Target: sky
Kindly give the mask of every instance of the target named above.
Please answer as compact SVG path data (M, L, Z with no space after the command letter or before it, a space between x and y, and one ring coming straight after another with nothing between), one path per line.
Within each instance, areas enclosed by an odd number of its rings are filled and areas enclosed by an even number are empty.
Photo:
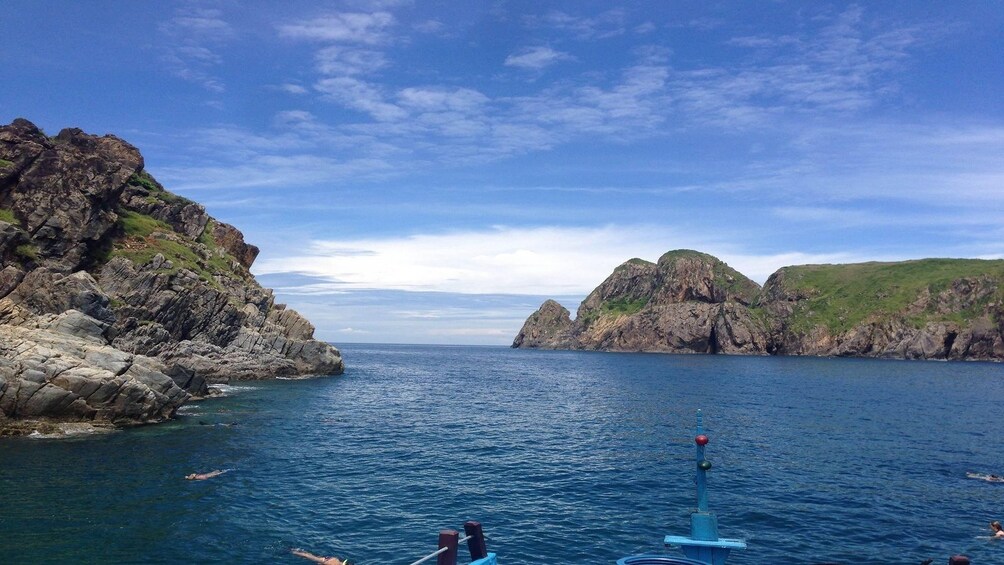
M0 16L0 123L24 116L51 135L66 127L122 137L141 150L148 170L169 190L203 204L212 216L238 227L261 252L251 272L315 324L318 338L333 342L509 345L528 316L550 297L571 310L618 265L634 257L655 261L667 250L686 248L713 254L760 284L780 266L943 257L1004 258L1004 5L987 1L777 2L653 1L199 1L7 0Z

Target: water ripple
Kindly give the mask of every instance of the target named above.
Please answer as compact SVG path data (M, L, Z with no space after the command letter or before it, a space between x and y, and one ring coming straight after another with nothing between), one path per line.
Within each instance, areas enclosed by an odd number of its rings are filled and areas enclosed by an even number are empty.
M350 557L361 563L408 563L434 549L439 530L476 518L485 525L490 547L508 563L607 564L626 554L661 552L664 534L686 534L693 505L694 409L705 409L711 461L711 502L724 537L748 537L749 549L734 553L728 563L914 563L965 551L978 563L993 563L1000 550L986 538L986 523L1004 509L1004 487L965 478L965 471L1004 472L1000 434L993 433L1002 394L999 365L517 351L501 348L350 346L342 347L349 367L344 378L265 382L229 387L226 397L194 404L177 422L122 433L62 441L0 441L0 532L0 559L16 564L57 560L80 563L303 563L288 553L291 546ZM209 481L184 481L185 473L231 467L233 471Z

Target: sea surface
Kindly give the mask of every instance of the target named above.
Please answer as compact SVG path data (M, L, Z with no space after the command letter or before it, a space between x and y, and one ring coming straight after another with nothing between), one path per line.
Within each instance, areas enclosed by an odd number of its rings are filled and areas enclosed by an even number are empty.
M695 412L702 408L708 444L710 503L723 537L748 539L749 548L732 554L729 564L917 564L930 557L938 565L957 553L969 554L975 564L1004 563L1004 543L988 539L988 521L1004 518L1004 485L966 478L967 472L1004 474L1004 364L529 351L495 347L343 345L347 370L343 377L239 383L226 388L227 397L186 405L176 422L72 439L15 438L0 441L0 563L309 563L288 553L292 547L350 558L354 564L409 564L435 550L439 531L479 519L501 564L611 564L624 555L661 551L665 534L689 534L689 514L696 505L693 477ZM185 474L230 468L227 473L207 481L186 481Z

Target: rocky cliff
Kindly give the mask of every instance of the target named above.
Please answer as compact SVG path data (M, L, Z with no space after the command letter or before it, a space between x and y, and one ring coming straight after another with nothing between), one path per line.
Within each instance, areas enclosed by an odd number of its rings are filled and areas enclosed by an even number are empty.
M259 250L245 243L238 229L210 218L202 206L168 192L144 170L143 158L135 147L112 135L100 137L69 128L50 138L25 119L0 128L0 421L31 419L126 424L154 422L169 418L189 397L207 394L207 383L311 374L340 374L344 368L338 350L313 338L313 327L305 318L275 302L272 292L258 285L248 270Z
M847 356L920 359L1004 360L1004 261L945 259L847 265L813 265L781 268L761 287L712 256L688 250L668 252L655 264L635 258L621 265L581 303L574 322L565 308L551 300L530 316L515 339L512 347L654 352Z

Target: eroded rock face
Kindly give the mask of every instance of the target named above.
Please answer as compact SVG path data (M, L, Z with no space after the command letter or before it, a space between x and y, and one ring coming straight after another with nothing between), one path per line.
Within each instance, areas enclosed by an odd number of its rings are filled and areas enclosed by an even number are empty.
M573 326L569 311L554 300L546 300L537 311L528 318L514 340L513 348L568 348L573 346L573 341L567 336Z
M0 158L16 163L17 175L0 196L0 205L12 211L49 267L68 272L82 268L90 252L114 225L118 218L109 203L117 200L129 178L143 166L143 159L136 148L113 136L98 137L85 134L77 129L65 129L56 138L48 139L36 127L24 120L17 120L0 133Z
M169 193L143 170L143 159L136 148L114 136L95 136L70 128L51 139L25 119L0 128L0 340L0 418L38 418L125 423L155 422L171 416L188 395L205 396L207 383L280 376L340 374L344 369L338 349L313 339L314 327L300 315L275 302L271 291L260 287L248 271L258 252L235 227L213 220L201 205Z
M0 325L0 411L7 418L43 418L74 421L98 421L116 424L135 424L157 422L170 418L190 395L165 373L165 366L157 359L129 354L107 345L102 334L102 323L73 309L58 315L48 314L35 319L32 324L23 326Z
M935 259L891 264L784 267L771 276L763 289L711 256L691 251L673 251L663 256L657 264L634 259L620 266L581 303L575 321L559 317L564 308L550 300L529 318L513 342L513 347L690 353L763 354L956 360L1004 360L1004 301L1000 287L1004 278L1004 262ZM911 294L903 294L898 287L909 284ZM862 277L870 283L854 285ZM893 281L883 288L882 281Z
M811 312L811 302L819 294L811 288L799 288L790 280L792 268L784 268L771 276L764 288L762 306L771 315L774 346L779 354L910 359L998 361L1004 359L1004 317L999 296L999 279L988 275L955 277L940 291L932 292L930 285L924 285L906 306L897 311L884 310L871 313L860 322L844 330L834 330L824 324L810 325L809 330L793 321Z
M746 306L754 301L759 289L757 285L712 256L687 250L666 253L656 264L635 258L622 264L581 303L574 321L568 319L567 310L550 300L528 319L514 341L512 347L694 353L765 354L770 340L765 328L751 317Z

